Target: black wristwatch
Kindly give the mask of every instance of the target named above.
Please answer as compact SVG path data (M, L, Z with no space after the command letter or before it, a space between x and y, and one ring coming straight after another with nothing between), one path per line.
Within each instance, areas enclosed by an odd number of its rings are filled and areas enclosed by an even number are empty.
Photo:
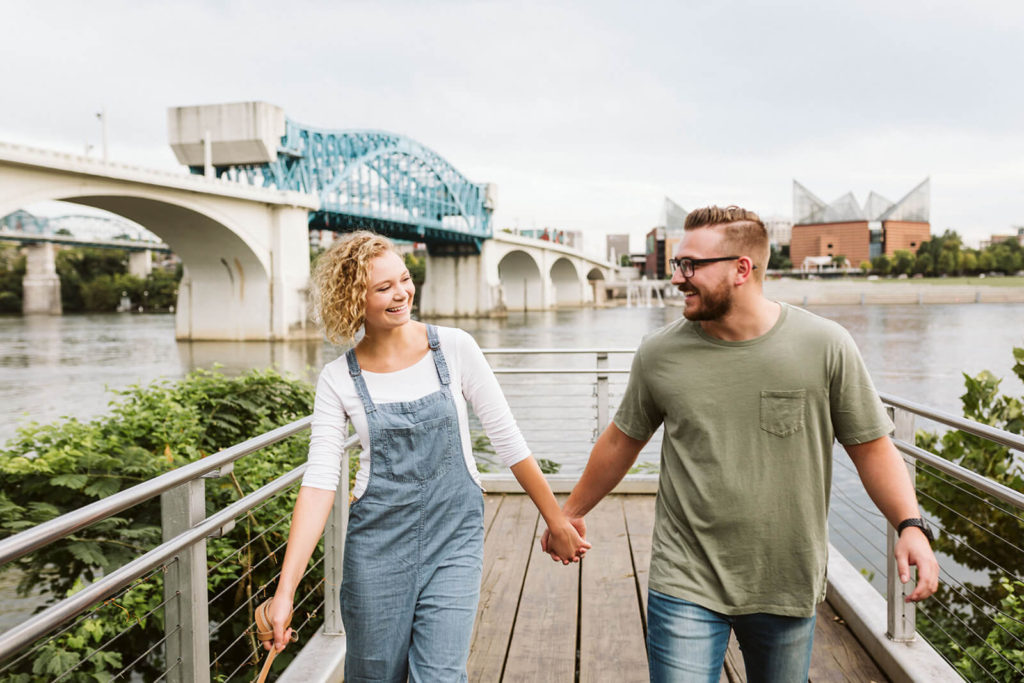
M927 524L923 518L908 518L899 523L896 529L899 536L906 527L916 527L920 528L929 542L930 543L934 543L934 535L931 529Z

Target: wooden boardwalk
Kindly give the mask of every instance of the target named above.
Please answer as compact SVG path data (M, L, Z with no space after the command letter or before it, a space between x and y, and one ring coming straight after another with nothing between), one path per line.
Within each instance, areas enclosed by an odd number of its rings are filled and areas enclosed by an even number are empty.
M645 646L647 582L655 499L649 495L609 496L587 516L588 537L594 546L582 563L567 567L553 561L539 550L539 539L545 525L526 495L490 494L485 497L485 553L480 603L468 667L470 682L522 681L641 682L648 680ZM810 681L888 681L826 602L819 608ZM731 642L721 681L746 681L738 646Z

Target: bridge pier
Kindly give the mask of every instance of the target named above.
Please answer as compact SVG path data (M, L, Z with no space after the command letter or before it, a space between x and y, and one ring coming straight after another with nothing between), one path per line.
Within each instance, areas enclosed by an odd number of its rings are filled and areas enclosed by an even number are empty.
M488 243L485 243L481 254L435 255L428 253L425 264L425 281L420 294L419 305L421 315L428 317L474 317L504 314L504 304L501 295L500 283L488 277L488 265Z
M23 314L62 315L62 307L60 282L55 265L55 245L50 243L27 244L26 251L27 258L26 267L26 274L23 279Z
M152 272L152 252L148 250L142 250L140 251L133 251L129 253L129 273L144 280Z

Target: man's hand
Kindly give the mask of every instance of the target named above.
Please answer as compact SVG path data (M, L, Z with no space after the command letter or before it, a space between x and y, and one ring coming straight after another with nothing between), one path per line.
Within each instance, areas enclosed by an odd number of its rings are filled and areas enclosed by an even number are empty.
M565 565L579 560L592 545L585 540L586 532L586 526L583 517L565 517L565 524L555 529L547 528L544 532L540 541L542 550L550 555L554 561L560 561Z
M918 570L917 583L912 593L905 598L905 602L917 602L931 596L938 588L939 571L938 564L929 542L922 531L915 527L906 527L900 535L895 546L894 553L897 564L900 581L905 584L910 580L910 566L916 566Z

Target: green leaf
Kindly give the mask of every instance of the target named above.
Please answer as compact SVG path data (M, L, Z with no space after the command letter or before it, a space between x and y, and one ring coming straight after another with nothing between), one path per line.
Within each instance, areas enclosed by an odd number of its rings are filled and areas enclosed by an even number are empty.
M78 541L70 543L67 550L77 559L88 565L99 566L104 566L106 562L106 557L100 548L99 544L91 541Z
M59 474L50 478L50 486L64 486L67 488L81 488L89 479L88 475L82 474Z
M34 662L33 667L33 673L44 675L48 674L52 676L56 676L62 674L77 665L81 658L79 654L52 647L46 649L46 656L37 658Z
M121 487L118 479L106 477L104 478L94 478L90 484L85 488L83 492L98 498L103 498L119 491Z

